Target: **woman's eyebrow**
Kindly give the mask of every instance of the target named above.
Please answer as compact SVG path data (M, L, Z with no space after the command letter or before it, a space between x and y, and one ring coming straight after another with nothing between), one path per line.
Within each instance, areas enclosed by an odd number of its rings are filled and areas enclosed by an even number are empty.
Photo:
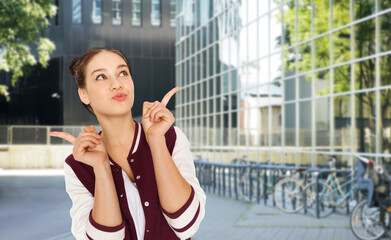
M117 69L125 67L127 68L129 67L125 64L120 64L122 65L118 65Z
M99 68L101 69L97 69L93 71L92 70L91 77L95 72L104 71L108 71L104 68Z

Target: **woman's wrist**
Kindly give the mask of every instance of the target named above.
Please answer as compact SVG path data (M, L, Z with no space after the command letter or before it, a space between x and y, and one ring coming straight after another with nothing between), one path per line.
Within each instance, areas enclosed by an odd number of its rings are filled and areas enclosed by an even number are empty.
M160 135L158 136L146 136L146 139L150 147L153 147L157 145L162 145L160 144L165 143L165 136L160 136Z
M96 177L99 176L104 176L108 174L106 173L111 173L111 169L110 164L108 157L107 157L105 161L100 161L96 163L93 167L94 173Z

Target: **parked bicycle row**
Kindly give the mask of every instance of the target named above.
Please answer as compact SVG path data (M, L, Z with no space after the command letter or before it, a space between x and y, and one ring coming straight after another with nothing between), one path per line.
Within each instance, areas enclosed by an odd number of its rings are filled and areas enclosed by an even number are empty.
M201 184L207 190L212 191L224 196L234 197L238 200L250 201L259 203L262 201L266 204L272 204L287 213L294 213L299 211L305 207L304 211L314 216L320 217L324 217L332 213L334 209L345 214L349 212L349 207L347 203L354 201L356 192L353 184L355 180L352 175L350 170L334 170L335 160L330 161L330 169L300 168L288 166L277 166L261 164L246 161L242 159L234 159L231 164L222 164L210 163L206 160L196 160L197 173ZM320 192L324 191L333 192L327 200L321 201L316 201L317 197L316 190ZM331 206L331 200L333 200L333 206ZM325 208L322 206L329 206Z
M329 159L329 169L300 168L283 166L273 166L248 162L241 159L234 159L231 164L212 163L201 159L195 161L197 175L201 184L206 190L226 196L234 197L238 200L262 202L265 204L272 204L287 213L295 213L301 210L310 215L318 217L325 217L334 212L345 214L350 214L349 221L353 233L360 239L379 239L385 235L390 234L391 226L391 178L386 170L379 166L375 167L373 162L357 155L357 166L355 170L335 170L335 158Z

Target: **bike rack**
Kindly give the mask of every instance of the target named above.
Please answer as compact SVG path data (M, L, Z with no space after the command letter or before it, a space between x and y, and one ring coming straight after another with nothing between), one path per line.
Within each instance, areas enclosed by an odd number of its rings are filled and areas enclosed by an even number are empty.
M238 164L218 163L214 163L204 160L194 160L197 176L200 182L200 184L204 189L210 192L216 193L220 196L227 196L227 189L229 198L231 198L233 194L235 199L239 201L238 190L238 180L246 169L249 171L248 179L250 184L249 193L249 200L252 201L255 194L257 204L260 204L261 200L258 196L263 196L263 201L264 205L267 205L268 197L267 193L268 177L272 176L272 186L273 190L277 182L276 177L280 172L282 176L292 176L292 173L296 171L298 167L290 166L281 166L261 164ZM336 173L349 174L353 172L350 170L333 170L329 169L307 168L305 172L299 174L303 174L304 181L307 182L309 174L318 173L316 177L316 186L318 186L320 177L324 174ZM253 193L252 186L253 182L251 180L253 170L256 171L256 180L257 190ZM319 194L317 190L316 203L316 213L318 219L319 217L320 206L319 201ZM263 174L263 193L260 192L260 184L261 170ZM274 195L272 193L272 203L275 207ZM347 204L347 213L349 213L349 204ZM226 171L228 174L228 185L227 182L227 176ZM201 171L209 171L205 173ZM305 197L303 201L307 201Z

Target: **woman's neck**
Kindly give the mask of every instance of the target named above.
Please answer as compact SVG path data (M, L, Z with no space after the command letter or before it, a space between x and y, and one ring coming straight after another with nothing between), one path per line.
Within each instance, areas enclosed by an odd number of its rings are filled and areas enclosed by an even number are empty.
M102 134L101 132L102 139L106 146L111 146L130 145L133 139L135 131L135 124L131 114L127 115L128 116L114 117L110 116L109 118L103 117L98 118L98 120L102 129Z

